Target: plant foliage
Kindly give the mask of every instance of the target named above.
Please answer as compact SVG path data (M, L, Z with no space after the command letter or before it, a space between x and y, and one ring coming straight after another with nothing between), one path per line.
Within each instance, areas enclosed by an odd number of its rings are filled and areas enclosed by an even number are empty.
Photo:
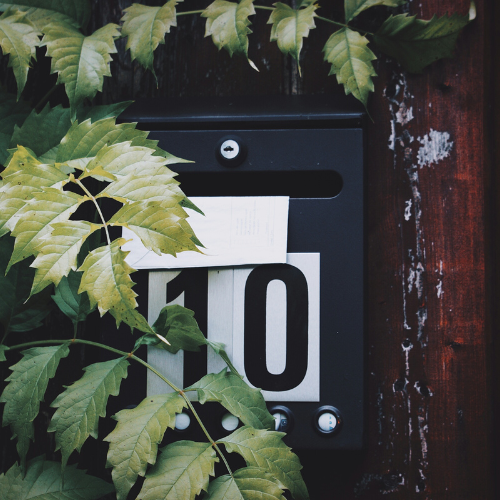
M0 2L0 46L18 87L15 95L0 89L0 162L3 166L0 183L0 362L9 362L11 371L0 399L3 404L3 425L10 427L20 461L0 476L0 498L8 500L41 499L93 500L114 491L119 500L126 500L134 487L142 500L192 500L201 494L207 500L285 499L284 490L296 500L309 499L298 458L283 441L284 433L277 432L260 390L249 387L233 366L223 344L206 338L194 318L194 312L180 306L166 306L151 326L139 311L122 236L115 237L112 228L132 230L149 250L174 256L183 251L199 252L203 246L189 225L189 210L200 211L184 194L170 166L185 161L163 150L133 123L117 123L117 118L129 102L100 106L88 105L111 74L110 65L119 37L127 38L125 50L130 50L131 59L154 73L154 54L183 14L201 15L206 21L205 35L220 49L243 57L257 70L249 55L251 16L267 11L271 39L281 52L294 58L301 72L302 48L317 22L327 23L333 29L323 49L325 60L331 64L330 74L365 106L374 87L376 48L393 57L408 71L419 72L434 61L451 56L460 31L476 16L473 2L467 15L454 14L424 20L393 10L379 26L363 26L370 8L399 8L406 0L344 0L344 14L339 20L318 16L320 5L313 0L299 0L294 8L280 1L270 6L256 5L253 0L214 0L199 11L179 11L189 0L168 0L162 5L133 4L124 11L121 27L111 23L89 33L90 0L16 0ZM113 484L100 480L69 464L91 436L98 440L99 420L106 416L109 397L117 395L130 363L136 361L160 377L172 392L146 397L137 407L117 411L115 429L103 440L109 444L107 462ZM38 457L30 460L29 448L35 436L34 425L59 365L79 344L113 352L114 358L85 367L50 403L52 414L48 430L52 433L63 464ZM196 351L207 345L226 362L229 370L207 375L187 388L180 388L135 354L142 344L171 351ZM79 337L79 326L95 309L142 332L130 353ZM64 84L70 107L44 105L45 100L34 107L21 98L36 57L50 57L52 73L57 73L57 84ZM215 440L206 429L186 393L195 391L200 404L219 404L244 424L226 438ZM8 341L40 326L51 309L51 299L73 324L73 331L61 332L62 339L42 339L32 336L24 344ZM204 442L176 441L172 432L178 414L188 410L206 435ZM222 450L240 455L247 465L233 472ZM217 462L228 470L214 480Z

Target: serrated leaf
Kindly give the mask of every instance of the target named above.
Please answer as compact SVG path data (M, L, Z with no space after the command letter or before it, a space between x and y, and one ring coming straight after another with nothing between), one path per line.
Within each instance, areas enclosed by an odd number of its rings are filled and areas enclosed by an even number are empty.
M236 369L229 358L225 349L225 344L218 342L212 341L207 339L206 341L207 345L213 349L215 353L219 355L224 361L233 374L241 378L243 378Z
M228 371L224 368L219 374L208 374L185 390L197 390L198 399L201 404L212 401L217 401L229 411L240 419L244 424L249 425L256 429L271 429L275 427L275 421L272 415L268 411L260 389L251 388L238 376Z
M210 483L207 494L203 500L285 500L283 493L278 481L270 474L263 469L256 467L248 467L240 469L233 473L233 476L225 475L217 478Z
M244 458L248 466L261 468L266 470L280 482L281 487L289 489L294 500L307 500L309 497L306 486L302 478L300 471L302 467L298 458L282 441L284 433L273 431L255 429L245 426L238 429L230 435L218 441L224 445L229 453L236 452Z
M25 13L13 10L9 10L0 16L0 46L4 55L9 55L9 62L8 67L12 67L17 84L18 89L17 96L19 98L23 90L27 80L27 76L32 57L36 59L36 47L40 44L39 36L41 34L29 21L25 19Z
M206 344L207 340L199 328L194 316L194 311L178 305L167 305L161 311L158 317L153 325L153 329L168 340L171 345L162 344L161 347L174 354L180 349L197 352L199 351L199 347Z
M53 230L42 238L39 244L36 246L37 256L31 267L35 268L36 272L31 292L31 295L38 293L47 286L52 283L57 286L60 282L62 278L67 276L71 270L76 271L77 267L77 256L84 242L88 236L101 227L101 226L84 221L68 221L66 222L56 223L51 225Z
M29 461L25 477L21 468L16 463L4 474L0 475L0 499L5 500L53 500L57 499L72 500L96 500L113 491L112 485L98 478L88 475L82 470L77 469L75 464L66 468L63 474L59 463L45 460L42 456Z
M137 130L135 123L128 123L116 124L116 119L111 117L92 122L89 118L81 123L75 122L62 140L57 153L57 162L60 163L75 159L88 158L94 157L104 149L103 153L108 152L112 145L125 142L130 140L132 146L144 146L152 149L156 149L156 142L147 139L148 132Z
M251 66L257 70L256 66L248 57L248 35L253 32L248 27L251 23L247 17L256 13L253 4L253 0L242 0L238 3L221 0L216 0L204 10L201 16L207 18L205 36L211 36L214 43L219 50L224 47L229 53L231 57L234 54L240 54L246 57Z
M303 38L308 37L310 29L315 29L314 17L316 17L315 11L319 6L311 4L305 8L295 9L285 4L277 2L267 24L273 24L271 31L271 41L277 41L278 46L284 54L290 54L299 64L300 54L303 43ZM298 66L300 74L300 63Z
M189 441L178 441L163 448L155 465L148 473L138 497L142 500L156 500L160 498L166 500L193 500L203 490L207 490L210 475L215 476L214 466L218 459L215 452L210 443L200 443Z
M91 305L87 293L78 293L81 281L81 272L70 271L67 277L63 277L56 288L55 293L52 297L59 308L75 325L79 322L84 321L86 318L94 309Z
M0 164L4 165L9 157L10 156L7 150L9 148L11 137L14 131L14 127L22 124L31 111L31 107L23 100L17 101L16 96L8 93L0 91Z
M48 103L38 114L34 108L21 127L16 126L10 142L10 147L14 148L19 145L29 148L39 157L58 145L70 127L71 125L69 109L63 108L60 104L52 109ZM39 132L43 129L43 133Z
M89 19L91 10L89 0L16 0L8 1L8 0L0 3L0 10L4 10L9 7L32 8L41 8L61 13L75 20L79 26L85 26Z
M1 174L4 180L4 184L0 190L0 237L10 231L8 230L13 230L19 219L21 211L36 192L40 192L44 187L56 187L62 185L67 179L67 175L60 169L53 165L45 164L41 163L30 151L23 147L19 147L14 153L8 164L6 169Z
M26 205L18 211L17 215L19 218L11 234L16 237L13 253L7 267L7 272L12 265L18 262L38 253L37 247L44 242L43 237L51 233L53 229L52 224L65 221L75 212L79 205L89 199L85 196L82 196L68 191L64 191L52 188L45 188L44 191L34 193Z
M23 357L19 362L10 367L12 374L7 378L8 384L0 397L0 402L5 403L2 426L10 425L13 435L17 437L17 450L23 464L31 442L34 438L34 430L33 421L38 414L41 400L43 401L49 379L54 377L57 368L61 359L66 357L69 353L68 343L57 346L31 348L22 352Z
M61 449L63 469L71 453L75 450L79 451L89 435L97 439L98 423L99 417L105 417L107 401L110 395L118 396L121 380L127 377L127 368L129 363L124 357L104 362L96 363L84 368L85 372L84 376L70 386L54 400L51 406L57 409L50 422L48 432L55 432L56 450Z
M14 8L26 13L26 18L35 28L39 32L43 33L48 25L52 23L67 24L76 28L80 27L78 21L60 12L57 12L53 10L42 8L38 8L17 6Z
M58 72L58 83L64 83L71 107L71 119L76 119L76 108L87 98L92 99L98 91L102 91L103 80L104 76L111 76L109 65L112 59L110 54L117 52L114 41L120 34L117 25L110 23L99 29L89 36L85 36L78 30L68 25L62 24L50 24L46 29L41 45L47 47L47 55L52 58L51 68L53 73Z
M173 207L179 204L186 197L179 187L179 182L174 179L175 174L166 167L161 166L159 162L151 163L148 167L148 162L145 160L145 170L137 175L133 173L122 177L115 182L108 185L96 198L103 197L103 196L112 198L122 203L139 202L137 201L161 202L166 207ZM159 158L165 161L162 157L157 157L151 156L151 158ZM94 172L95 168L89 171Z
M363 11L371 7L383 5L389 7L397 7L404 4L408 2L408 0L344 0L345 12L345 19L347 23Z
M139 4L134 4L124 10L125 14L123 18L124 23L122 29L122 34L128 37L126 46L126 50L130 49L132 61L137 59L140 64L154 73L153 62L154 57L153 54L160 43L164 44L165 33L169 33L172 26L177 26L176 11L175 6L184 0L170 0L161 7L152 7Z
M50 313L50 293L43 292L33 297L27 301L35 273L34 269L30 268L28 261L21 262L12 267L6 276L5 269L13 249L15 239L5 236L0 239L0 322L4 329L4 335L10 332L22 332L32 330L40 326L42 321Z
M184 400L178 393L172 393L147 397L136 408L129 410L123 410L117 413L114 418L118 421L116 427L104 440L110 443L107 459L107 467L113 467L112 476L117 493L118 500L125 500L130 490L135 483L139 475L145 477L147 464L155 465L158 449L158 445L162 440L167 428L175 428L175 415L187 406Z
M133 101L124 101L116 103L105 105L96 105L79 108L77 112L77 120L81 122L90 118L92 123L107 118L115 118L119 116L123 111L133 103Z
M420 73L428 65L440 59L452 57L456 41L460 32L473 18L475 14L462 16L455 13L451 16L443 16L439 18L435 16L430 20L426 21L406 14L389 17L374 35L373 39L378 48L398 61L405 70L414 73Z
M180 206L171 208L159 202L136 202L123 206L109 221L110 225L127 227L139 237L146 248L158 254L170 254L174 256L178 253L185 251L200 251L191 238L193 233L182 225L182 221L187 218L187 214Z
M155 334L144 317L136 310L137 304L135 298L137 294L132 290L133 282L129 275L134 271L125 261L126 253L119 248L125 243L124 239L120 238L105 246L94 250L89 253L78 270L83 272L79 293L87 291L90 301L91 307L98 306L101 316L108 311L115 317L118 326L123 321L133 328Z
M372 62L376 57L368 47L368 39L356 32L347 28L342 28L329 37L323 50L325 55L324 59L332 64L329 75L335 74L339 83L343 84L346 95L351 93L367 107L368 96L369 92L375 90L371 77L376 75Z

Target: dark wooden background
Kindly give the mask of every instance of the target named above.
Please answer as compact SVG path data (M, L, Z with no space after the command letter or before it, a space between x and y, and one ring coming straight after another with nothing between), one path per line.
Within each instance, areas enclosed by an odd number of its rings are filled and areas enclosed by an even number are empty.
M494 14L500 10L492 0L476 0L478 17L460 36L455 58L437 62L421 75L409 75L381 54L375 65L378 75L369 109L375 121L368 126L367 164L368 314L367 326L368 446L362 453L301 453L305 477L314 500L335 499L494 499L498 482L496 452L500 440L494 424L498 421L493 395L498 393L496 362L500 350L494 338L497 330L496 285L499 281L495 232L498 207L495 141L496 122L495 77L500 77L494 66ZM108 103L149 96L211 96L343 93L322 57L321 50L333 27L320 21L304 43L301 79L296 65L269 42L268 12L259 11L253 20L249 55L261 71L255 73L244 59L219 52L210 40L204 38L204 20L196 16L183 16L155 57L158 88L151 73L146 73L123 52L124 42L112 65L113 78L108 78L98 102ZM467 13L470 0L410 0L408 11L424 18L454 12ZM96 0L91 30L110 22L118 22L130 0ZM434 161L419 166L418 152L426 135L430 138L433 130L444 142L436 147ZM320 15L337 18L344 2L323 0ZM204 8L209 2L185 0L178 11ZM29 84L33 95L42 92L33 76ZM384 14L384 8L372 10L370 15ZM439 160L439 153L447 150L447 155ZM255 3L270 6L269 0ZM147 0L148 5L165 3Z

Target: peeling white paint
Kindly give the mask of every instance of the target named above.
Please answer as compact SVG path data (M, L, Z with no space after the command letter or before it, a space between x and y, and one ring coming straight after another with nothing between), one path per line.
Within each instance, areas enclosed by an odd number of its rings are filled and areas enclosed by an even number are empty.
M415 289L416 287L418 299L421 299L423 294L424 288L423 275L425 271L425 269L422 263L423 262L418 262L416 270Z
M411 293L413 286L414 285L416 276L415 269L412 267L410 270L408 278L408 293Z
M405 125L406 125L414 118L413 114L413 110L412 106L408 107L404 101L400 104L398 111L396 113L396 122L404 126Z
M443 288L443 282L440 280L439 279L437 286L436 284L437 294L438 299L440 299L444 293Z
M412 348L413 348L413 344L412 343L408 341L408 346L405 346L403 342L402 347L402 348L405 353L405 369L406 377L409 377L409 373L410 369L409 364L409 353Z
M412 200L410 199L405 202L406 204L404 216L404 217L407 222L411 218L411 214Z
M438 132L431 129L429 133L425 135L422 140L419 136L418 141L423 145L419 149L417 156L420 168L436 163L449 156L453 146L453 141L449 141L451 135L447 132Z

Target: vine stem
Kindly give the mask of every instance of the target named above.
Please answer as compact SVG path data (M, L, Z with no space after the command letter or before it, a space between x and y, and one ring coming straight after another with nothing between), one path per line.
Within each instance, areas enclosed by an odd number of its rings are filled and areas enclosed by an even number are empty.
M99 205L96 199L90 192L83 184L79 179L72 177L74 178L74 182L79 185L82 189L93 202L96 207L96 208L103 223L104 228L105 230L107 241L109 246L111 245L111 241L106 221L103 215Z
M217 451L232 478L233 475L231 469L224 455L217 444L213 439L204 425L191 402L183 390L179 388L149 364L134 354L125 352L100 343L81 339L65 340L47 340L35 341L16 345L9 348L11 350L16 350L40 345L57 344L62 344L66 343L71 344L85 344L101 348L134 360L140 363L159 377L184 399L211 445Z

